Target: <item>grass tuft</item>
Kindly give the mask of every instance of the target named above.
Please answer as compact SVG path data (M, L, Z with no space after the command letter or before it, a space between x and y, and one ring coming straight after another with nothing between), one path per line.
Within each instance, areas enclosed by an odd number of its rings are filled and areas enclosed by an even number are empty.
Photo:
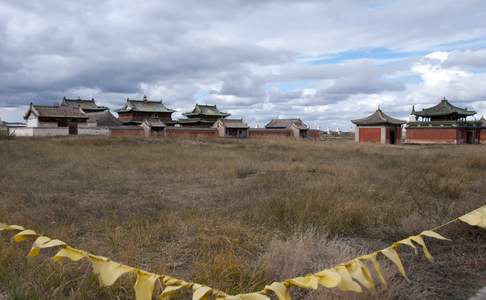
M359 145L346 141L307 142L282 139L263 140L104 138L44 138L0 140L0 221L26 226L75 246L126 264L199 282L233 293L255 291L274 280L301 275L324 268L432 227L485 204L486 151L483 146L399 146ZM350 297L387 299L460 298L474 294L486 280L486 235L479 230L459 225L445 235L455 240L454 244L430 241L430 249L437 262L430 264L408 252L402 253L406 269L411 272L412 283L407 283L396 275L396 270L383 261L384 268L395 288L359 296L326 290L314 292L293 291L295 299L345 299ZM44 256L34 259L25 258L30 246L28 242L13 246L7 233L0 234L0 294L12 299L133 299L133 276L125 276L112 288L100 288L87 263L54 264Z

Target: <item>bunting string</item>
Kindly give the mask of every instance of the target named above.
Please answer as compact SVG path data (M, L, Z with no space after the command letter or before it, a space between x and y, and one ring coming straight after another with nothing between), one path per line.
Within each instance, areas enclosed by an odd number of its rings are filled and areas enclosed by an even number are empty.
M382 257L392 262L405 279L409 280L397 250L401 247L410 247L417 256L420 247L424 255L429 261L433 261L433 257L428 249L424 238L430 238L447 241L452 241L435 231L454 222L460 221L470 225L486 229L486 205L434 228L395 242L388 247L353 259L330 268L309 274L266 285L263 290L237 295L230 295L217 289L165 275L152 273L116 262L106 257L95 255L83 250L74 248L63 241L42 235L30 229L17 225L9 225L5 223L0 223L0 231L11 231L15 232L13 239L17 244L32 239L33 243L27 257L37 257L43 249L54 248L58 249L57 253L52 257L53 261L60 262L66 259L76 262L84 259L91 263L92 269L99 279L100 286L105 287L113 285L122 275L129 273L135 274L136 280L134 287L136 300L152 300L155 287L160 288L159 300L169 299L180 290L191 290L193 300L270 300L272 295L279 300L291 300L289 288L296 288L316 290L320 287L329 288L337 288L342 291L361 293L364 289L373 292L377 289L372 272L376 275L382 288L387 288L387 283L382 273L378 258ZM371 263L372 271L367 263Z

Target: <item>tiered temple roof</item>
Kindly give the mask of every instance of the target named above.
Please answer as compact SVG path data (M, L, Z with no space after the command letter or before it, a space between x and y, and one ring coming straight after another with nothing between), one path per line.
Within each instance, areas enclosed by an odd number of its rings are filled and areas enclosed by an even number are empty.
M108 108L104 106L98 106L93 98L89 100L81 99L80 98L76 99L69 99L65 97L64 96L61 106L67 107L80 108L85 112L95 112L104 111L108 110Z
M467 110L467 108L463 109L453 105L447 100L447 99L443 98L440 103L434 106L429 108L423 109L421 111L417 111L413 108L411 114L420 117L424 117L428 118L439 117L454 116L458 118L464 118L476 114L476 112L472 110Z
M217 119L223 119L231 115L225 112L221 112L216 105L203 105L197 104L191 112L182 113L188 119L179 119L178 123L182 125L193 126L199 126L199 125L204 127L213 125Z
M145 95L143 100L136 100L127 98L125 105L117 112L144 112L148 113L152 112L157 113L172 113L176 111L171 109L170 109L165 106L161 101L149 101Z
M218 109L216 105L204 105L196 104L195 108L190 112L183 113L183 115L190 118L191 117L205 116L216 117L224 118L231 115L228 113L222 112Z
M367 117L359 119L352 120L352 124L353 123L359 126L363 126L370 125L368 126L385 125L401 125L406 123L405 121L398 119L392 117L386 114L379 108L374 112L374 113Z

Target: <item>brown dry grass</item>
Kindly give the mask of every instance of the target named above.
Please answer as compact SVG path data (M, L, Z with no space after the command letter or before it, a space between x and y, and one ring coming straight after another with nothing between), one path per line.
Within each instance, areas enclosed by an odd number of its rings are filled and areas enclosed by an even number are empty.
M70 244L133 266L189 279L234 293L258 289L273 280L305 274L380 248L403 237L440 224L463 213L485 204L486 150L484 146L388 146L356 145L351 142L302 142L290 140L265 141L79 138L75 139L17 139L0 141L0 221L23 225L63 240ZM322 289L313 293L294 291L297 299L347 298L408 299L461 299L474 294L486 281L486 237L485 232L457 223L443 233L454 239L454 243L429 241L437 262L433 264L402 251L412 282L407 284L390 265L385 268L394 288L373 294L353 295ZM131 288L134 278L126 276L112 288L99 288L88 264L69 263L57 265L44 258L25 258L29 245L14 245L3 233L0 239L0 291L12 299L125 299L133 296Z

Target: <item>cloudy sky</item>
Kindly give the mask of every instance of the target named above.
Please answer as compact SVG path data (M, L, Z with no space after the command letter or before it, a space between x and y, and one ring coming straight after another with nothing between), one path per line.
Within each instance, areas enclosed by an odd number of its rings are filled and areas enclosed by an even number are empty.
M219 108L245 119L252 124L261 124L275 117L301 117L312 127L348 129L351 125L350 119L365 116L379 107L394 116L407 118L412 106L419 108L435 104L444 96L457 105L478 111L478 117L486 112L486 2L481 0L426 0L383 1L359 0L227 0L223 1L183 0L106 1L98 0L73 1L39 0L26 1L0 0L0 119L19 122L28 103L49 104L59 102L62 97L94 97L101 104L117 110L127 98L140 98L145 95L154 100L163 99L167 106L177 110L176 118L197 103L217 104Z

